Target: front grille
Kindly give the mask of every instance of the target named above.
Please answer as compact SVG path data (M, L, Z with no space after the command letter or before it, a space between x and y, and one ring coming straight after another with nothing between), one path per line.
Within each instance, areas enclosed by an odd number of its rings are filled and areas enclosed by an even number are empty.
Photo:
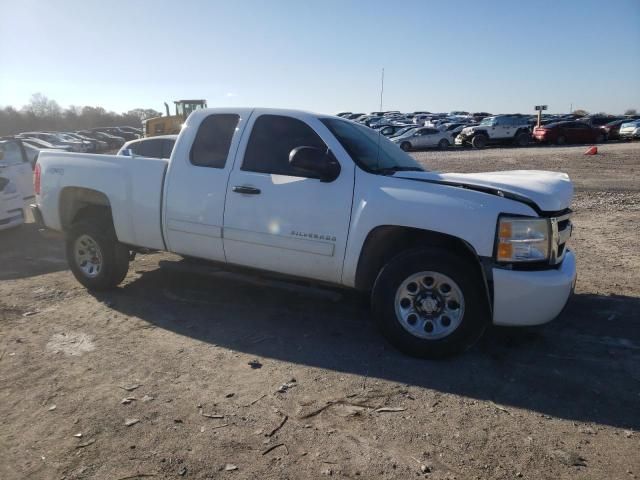
M553 217L550 219L551 225L551 249L550 264L555 265L561 263L567 250L566 245L572 233L571 212L557 217Z

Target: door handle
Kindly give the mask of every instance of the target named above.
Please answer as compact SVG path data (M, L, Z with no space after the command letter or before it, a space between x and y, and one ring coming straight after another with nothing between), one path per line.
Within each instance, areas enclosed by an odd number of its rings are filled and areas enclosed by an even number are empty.
M237 193L253 195L261 194L261 190L257 188L248 186L234 186L232 189L233 192Z

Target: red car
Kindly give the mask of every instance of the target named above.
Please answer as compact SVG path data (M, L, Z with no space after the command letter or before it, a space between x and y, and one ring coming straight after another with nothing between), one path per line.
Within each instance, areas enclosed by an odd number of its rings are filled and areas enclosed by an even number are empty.
M598 127L593 127L584 122L576 121L567 121L563 122L551 123L547 125L539 127L535 127L533 131L533 137L535 141L546 143L554 143L561 145L568 143L599 143L606 140L605 132Z

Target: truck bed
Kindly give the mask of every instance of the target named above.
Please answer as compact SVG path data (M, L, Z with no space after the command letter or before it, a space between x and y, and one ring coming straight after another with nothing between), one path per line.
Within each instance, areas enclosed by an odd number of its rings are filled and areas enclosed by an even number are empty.
M66 220L65 202L80 190L96 192L105 196L110 204L117 236L120 241L127 244L154 249L165 249L161 224L161 208L164 176L168 165L168 160L142 157L131 157L114 155L88 154L61 152L42 152L38 160L41 170L42 185L41 189L44 202L40 201L43 219L47 227L61 231Z

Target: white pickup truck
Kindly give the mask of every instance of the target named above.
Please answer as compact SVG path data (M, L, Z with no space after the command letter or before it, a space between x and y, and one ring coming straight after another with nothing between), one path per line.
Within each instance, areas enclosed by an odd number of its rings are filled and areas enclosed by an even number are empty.
M446 174L426 171L413 158L373 130L341 118L289 110L257 109L206 109L193 112L184 125L169 160L120 156L45 152L40 155L35 172L36 204L32 206L34 217L47 228L65 232L68 262L75 277L90 290L114 287L125 278L132 252L149 250L164 250L187 256L350 288L370 294L373 317L385 336L400 349L415 356L436 357L462 351L476 341L490 322L499 325L533 325L548 322L560 314L572 291L576 277L575 256L566 245L571 233L572 184L566 174L540 171L513 171L473 174Z

